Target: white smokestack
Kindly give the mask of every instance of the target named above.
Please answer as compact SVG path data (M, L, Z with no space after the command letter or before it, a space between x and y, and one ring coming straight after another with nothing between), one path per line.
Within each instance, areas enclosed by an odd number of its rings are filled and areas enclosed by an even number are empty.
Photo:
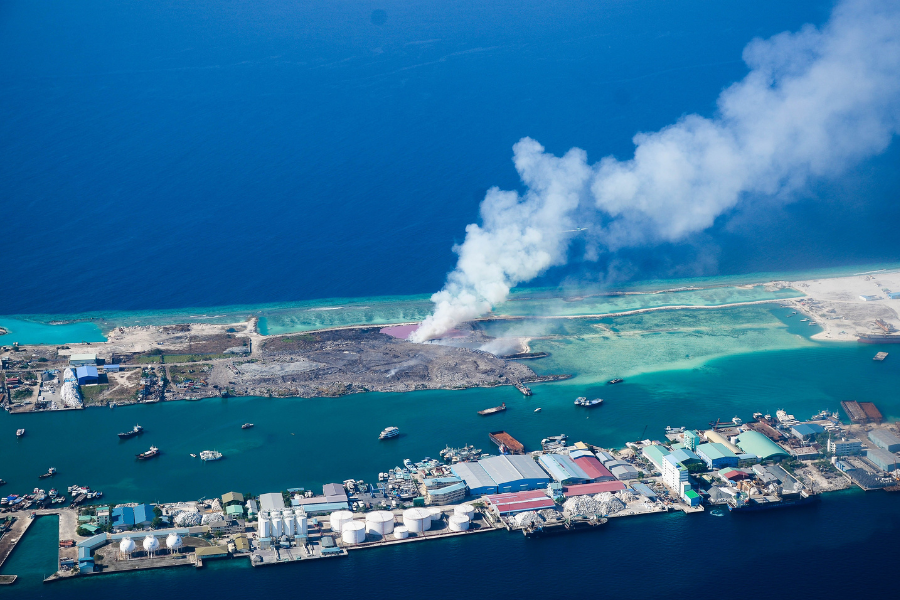
M660 131L635 135L635 158L622 162L609 155L591 167L583 150L573 149L560 159L546 153L536 141L525 137L514 146L514 163L527 190L523 195L491 188L481 205L482 225L469 224L464 244L453 248L460 258L443 289L432 297L436 309L410 337L414 342L436 338L460 322L481 316L507 298L510 288L564 262L574 226L590 226L589 255L630 246L677 241L711 226L717 217L738 205L763 198L787 201L812 179L835 175L863 159L884 151L900 128L900 3L895 0L845 0L837 5L829 21L821 30L808 25L796 33L783 33L766 40L753 40L742 53L751 73L719 95L717 113L712 119L690 114Z

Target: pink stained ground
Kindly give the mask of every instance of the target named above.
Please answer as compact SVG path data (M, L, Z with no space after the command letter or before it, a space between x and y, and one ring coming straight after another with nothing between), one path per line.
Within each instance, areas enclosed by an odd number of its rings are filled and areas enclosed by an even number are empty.
M418 323L409 325L402 325L386 327L381 329L379 332L400 339L408 339L409 335L419 327ZM443 338L452 338L465 337L467 333L456 329L452 329L440 337Z

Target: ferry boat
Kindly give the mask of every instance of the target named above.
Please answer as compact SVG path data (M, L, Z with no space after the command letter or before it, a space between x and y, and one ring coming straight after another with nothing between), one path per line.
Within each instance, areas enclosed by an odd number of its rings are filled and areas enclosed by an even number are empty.
M158 456L160 452L158 448L152 445L149 450L145 452L136 455L137 460L144 460L152 458Z
M253 427L255 425L252 423L246 423L241 426L241 429L248 429Z
M142 433L143 431L143 427L136 424L132 430L125 432L120 432L117 436L121 439L128 439Z
M42 479L52 477L56 474L57 471L55 467L49 467L48 472L43 474L39 476L39 479Z
M616 384L620 383L624 381L624 379L620 378L615 378L613 379L608 381L607 383L610 384Z
M604 401L599 398L589 400L583 397L576 400L576 405L586 407L592 407L600 405Z
M200 456L201 460L206 461L215 461L221 459L223 456L221 452L215 451L203 450L205 451L201 451Z
M393 438L399 436L400 432L399 428L391 426L384 429L379 435L379 440L383 440Z
M17 437L21 437L25 435L25 429L23 428L21 428L16 431L16 435Z
M482 416L485 416L505 411L507 407L504 402L499 406L490 408L479 411L476 413Z

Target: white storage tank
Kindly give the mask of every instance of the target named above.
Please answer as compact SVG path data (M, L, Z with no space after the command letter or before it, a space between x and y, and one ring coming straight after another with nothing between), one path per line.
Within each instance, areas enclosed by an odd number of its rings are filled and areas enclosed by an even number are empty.
M170 552L172 551L176 551L183 546L183 541L180 535L174 533L170 533L166 539L166 545Z
M376 534L380 536L384 536L393 532L394 528L394 514L390 511L375 511L371 512L366 515L366 529L367 533Z
M285 511L283 518L283 534L289 537L293 537L294 535L295 524L294 515Z
M283 534L283 522L280 516L275 515L271 520L272 526L272 537L276 538L280 538Z
M455 514L450 517L449 522L449 529L452 531L465 531L469 529L470 520L466 515Z
M409 532L408 528L403 525L397 525L393 531L393 535L395 539L404 539L408 538Z
M268 538L272 537L272 526L271 521L267 518L260 518L258 522L258 531L260 538Z
M148 534L143 541L143 547L145 551L149 554L154 553L159 547L159 542L156 537Z
M126 557L131 555L135 548L135 542L129 537L124 537L120 543L120 552Z
M301 509L295 510L296 526L296 535L307 537L308 535L308 522L306 513Z
M364 542L366 534L365 525L362 521L351 520L342 524L341 537L345 544L358 544Z
M418 533L429 530L431 527L432 516L430 511L424 508L414 507L405 510L403 514L403 523L410 532Z
M335 535L342 533L343 529L342 528L344 523L348 522L353 520L353 513L346 510L331 512L330 521L331 528Z
M429 511L432 523L434 523L442 520L443 516L443 511L438 508L429 508L428 511Z
M454 514L463 515L469 518L470 522L474 517L475 511L474 507L470 504L462 504L464 505L459 505L454 508Z

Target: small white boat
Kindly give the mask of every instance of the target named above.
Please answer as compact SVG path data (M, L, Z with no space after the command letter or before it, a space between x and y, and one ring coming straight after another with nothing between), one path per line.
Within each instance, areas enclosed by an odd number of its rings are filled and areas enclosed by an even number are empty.
M189 455L193 458L196 458L197 456L196 454L192 453Z
M740 417L735 416L732 420L733 423L738 426L742 425L743 423L742 419L738 418Z
M539 407L534 410L535 413L541 412L542 409Z
M21 437L24 436L25 432L25 428L21 428L16 431L16 435L17 437Z

